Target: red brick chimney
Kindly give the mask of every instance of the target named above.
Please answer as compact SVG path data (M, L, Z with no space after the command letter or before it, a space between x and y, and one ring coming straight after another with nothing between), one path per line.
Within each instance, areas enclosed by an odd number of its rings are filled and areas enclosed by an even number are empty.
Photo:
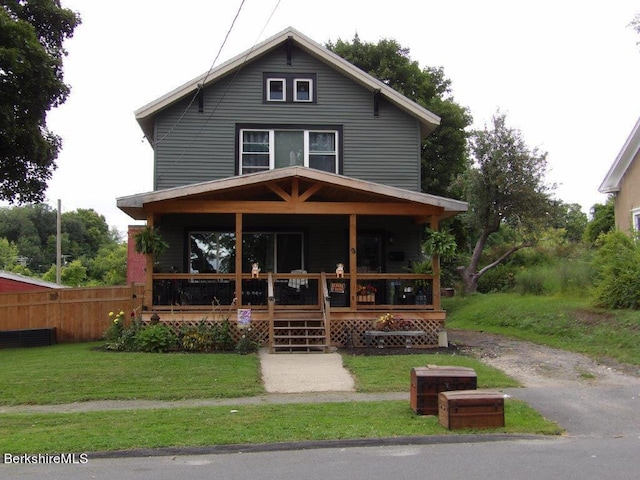
M146 256L136 252L134 235L145 227L141 225L132 225L128 227L128 246L127 269L127 284L136 283L145 283L145 279Z

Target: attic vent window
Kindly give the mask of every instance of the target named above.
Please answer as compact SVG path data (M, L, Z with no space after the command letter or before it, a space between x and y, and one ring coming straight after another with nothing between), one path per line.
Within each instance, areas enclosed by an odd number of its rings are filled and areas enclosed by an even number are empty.
M299 102L311 102L313 98L312 94L313 84L311 80L305 79L294 79L294 101Z
M317 103L317 74L313 73L263 72L263 102L268 103Z
M285 79L277 78L278 79L271 78L267 80L267 101L286 101L286 83Z

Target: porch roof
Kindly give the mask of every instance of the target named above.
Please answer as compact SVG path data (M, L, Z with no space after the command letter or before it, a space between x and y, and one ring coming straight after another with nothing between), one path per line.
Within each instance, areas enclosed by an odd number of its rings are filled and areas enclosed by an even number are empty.
M294 166L251 174L193 184L118 198L116 206L135 220L146 220L151 213L252 213L325 214L405 215L420 218L425 223L429 217L446 218L467 210L467 203L458 200L412 191L299 166Z

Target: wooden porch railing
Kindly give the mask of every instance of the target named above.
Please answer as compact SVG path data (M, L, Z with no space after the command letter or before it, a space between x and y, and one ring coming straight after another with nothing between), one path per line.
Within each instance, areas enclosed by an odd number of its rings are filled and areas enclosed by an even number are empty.
M321 274L322 298L321 302L322 308L323 320L326 338L329 339L331 338L331 333L330 328L331 324L330 317L330 299L326 275L323 271Z
M335 274L324 273L273 273L263 274L258 278L252 278L248 273L237 276L233 274L153 274L153 300L146 306L156 310L172 310L178 307L184 310L201 310L216 305L231 305L238 289L237 282L241 282L241 297L236 300L236 308L249 308L268 311L272 308L323 309L326 300L330 309L342 309L351 311L384 309L389 310L440 310L440 294L435 287L438 283L434 275L387 273L368 273L346 274L338 280ZM351 291L351 275L355 275L356 291Z

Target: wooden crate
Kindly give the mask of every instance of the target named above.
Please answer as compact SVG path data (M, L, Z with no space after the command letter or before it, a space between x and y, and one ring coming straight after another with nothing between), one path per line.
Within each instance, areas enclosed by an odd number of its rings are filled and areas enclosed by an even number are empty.
M475 372L472 368L451 366L427 366L412 368L411 375L410 406L418 415L438 415L438 395L442 392L456 390L473 390L477 388L477 377Z
M504 399L503 394L494 391L474 390L440 392L439 397L439 423L449 429L478 428L496 428L505 426L504 409Z

